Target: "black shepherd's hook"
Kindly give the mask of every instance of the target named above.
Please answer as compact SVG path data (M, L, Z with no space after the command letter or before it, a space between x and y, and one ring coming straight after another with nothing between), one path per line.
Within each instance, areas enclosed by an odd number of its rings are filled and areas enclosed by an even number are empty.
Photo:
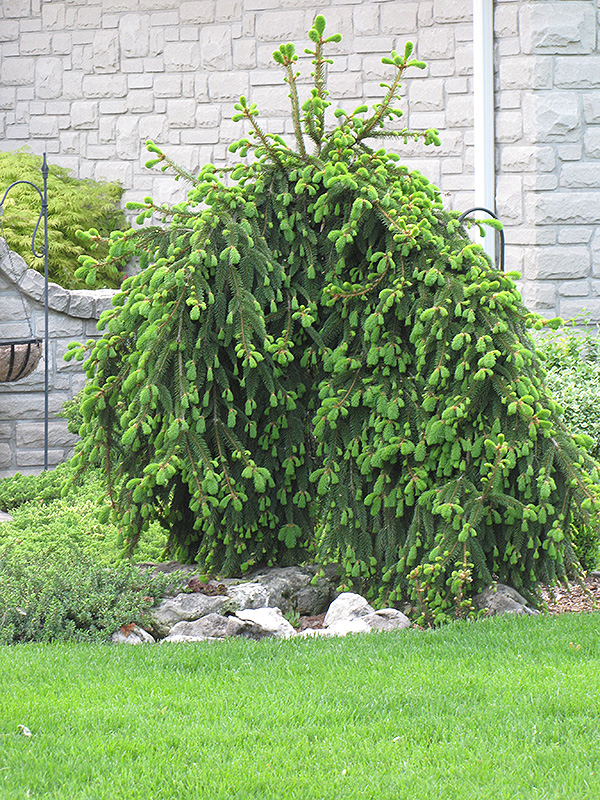
M500 239L500 245L499 262L496 267L501 271L504 272L505 260L505 238L503 229L502 228L498 231ZM488 214L495 219L499 220L498 216L495 213L488 209L483 207L474 207L464 212L459 216L458 220L462 223L466 217L475 211L482 211Z
M49 385L48 365L49 361L49 337L48 286L48 217L47 182L49 170L45 152L41 170L43 178L43 190L30 181L20 180L13 182L6 190L0 202L0 216L2 213L3 205L10 190L15 186L21 184L29 185L37 191L41 201L41 210L31 239L31 249L34 256L38 258L44 258L45 300L45 408L44 431L44 470L48 470L48 457ZM41 253L36 252L35 242L39 227L43 219L44 227L44 247Z

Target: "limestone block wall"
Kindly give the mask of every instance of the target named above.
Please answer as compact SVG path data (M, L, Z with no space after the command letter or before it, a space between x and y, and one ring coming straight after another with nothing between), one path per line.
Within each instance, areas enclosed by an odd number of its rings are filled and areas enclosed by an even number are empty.
M523 273L522 289L526 303L542 313L570 318L586 309L592 322L600 321L600 56L597 52L599 21L598 0L537 0L533 2L497 4L495 19L497 43L496 131L497 153L497 210L507 226L506 237L511 243L511 266Z
M379 60L394 47L402 51L407 40L417 42L416 54L428 62L427 71L414 70L405 85L405 123L416 130L436 125L443 132L441 148L400 147L411 167L420 169L446 193L448 203L464 209L472 200L472 32L470 0L144 0L4 0L0 5L0 148L6 151L26 144L39 154L46 149L52 162L71 168L80 177L119 179L126 189L125 201L151 195L160 202L182 199L186 187L159 172L143 168L149 157L143 143L149 138L168 149L169 155L192 172L208 161L222 166L229 162L228 144L245 134L243 125L232 123L233 105L241 94L248 96L260 107L262 124L268 131L290 136L289 105L281 68L272 61L272 51L283 41L294 41L298 46L300 68L307 79L312 68L303 48L309 44L307 33L317 12L325 14L330 32L342 32L343 42L331 47L330 88L334 104L352 109L362 101L377 102L385 91L378 85L392 74Z
M334 48L329 78L334 103L350 108L363 101L375 102L381 95L380 82L390 74L380 64L380 56L412 39L429 68L407 79L404 90L407 125L412 128L439 127L443 146L428 149L413 143L399 149L408 165L421 170L441 188L448 206L463 210L473 202L472 0L4 0L0 5L0 148L7 151L25 144L83 177L118 179L126 186L125 200L151 195L160 202L181 200L186 187L159 172L146 170L144 141L151 137L191 172L209 160L218 165L228 164L228 145L244 133L242 125L231 122L232 105L241 93L258 103L265 129L291 136L285 87L270 54L282 39L297 42L302 72L308 76L311 60L303 54L307 31L316 12L325 14L330 30L343 33L343 41ZM522 288L528 305L549 315L570 316L585 306L600 321L600 238L596 231L600 215L600 58L598 54L599 0L494 0L497 210L506 225L507 267L524 273Z
M100 336L95 325L104 308L109 308L114 290L85 290L69 291L51 283L49 289L49 465L54 466L68 458L76 439L67 429L67 421L57 416L62 410L64 402L70 399L84 386L85 378L80 362L64 362L63 356L70 341L83 341ZM38 474L44 467L44 355L38 365L31 375L16 382L0 383L0 478L19 472L26 474ZM34 336L43 338L45 333L43 276L28 268L23 259L8 249L4 240L0 238L0 340L30 337L29 319Z

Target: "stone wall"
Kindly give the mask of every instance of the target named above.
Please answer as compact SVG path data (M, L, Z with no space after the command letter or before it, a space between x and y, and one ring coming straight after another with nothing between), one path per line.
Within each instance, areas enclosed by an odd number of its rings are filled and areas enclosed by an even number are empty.
M400 149L408 165L421 170L440 187L449 206L465 210L473 201L472 0L104 0L3 0L0 9L0 149L9 150L25 144L83 177L118 179L126 189L125 200L151 195L159 202L180 200L186 188L162 173L146 171L144 141L149 138L165 146L174 159L193 172L203 163L227 164L229 143L242 135L244 129L231 122L232 105L242 92L258 103L265 129L290 135L286 90L270 54L281 40L294 40L299 46L301 68L307 75L311 67L303 53L307 31L316 12L325 14L330 30L343 33L343 42L335 47L329 78L333 97L345 107L380 98L380 82L388 76L379 56L413 39L428 68L405 82L406 122L411 128L439 127L443 146L433 149L412 144ZM600 54L596 55L599 0L495 0L497 191L497 210L506 225L507 267L524 273L523 290L528 305L544 313L571 316L584 306L600 321L600 235L594 231L600 217Z
M171 157L192 172L208 161L224 166L228 161L228 144L244 135L244 127L231 121L234 102L244 93L259 105L263 126L272 133L291 134L288 98L280 67L272 61L272 52L282 40L297 43L301 69L306 77L311 71L310 58L303 53L315 12L325 14L329 30L343 33L343 42L330 48L334 58L329 77L334 103L351 109L364 99L374 103L382 97L381 81L391 76L379 59L393 48L403 49L407 39L417 42L417 54L429 63L426 71L415 70L405 86L406 124L415 129L436 126L444 132L440 149L411 145L401 149L412 168L419 168L448 194L446 201L460 209L472 202L472 32L470 0L369 0L124 0L4 0L0 5L0 148L7 151L26 144L37 153L47 150L50 161L73 169L79 177L120 180L126 189L125 201L151 195L160 202L182 199L186 187L157 170L150 172L143 167L149 157L143 143L149 138L167 148Z
M68 291L52 283L49 287L49 439L48 464L53 467L67 458L77 438L67 431L67 421L57 416L62 410L64 403L75 395L83 386L86 380L79 361L64 362L63 356L70 341L82 341L99 336L96 325L101 312L110 305L114 290L86 290ZM26 474L38 474L44 467L44 355L35 370L30 376L15 382L0 383L0 478L19 472ZM15 253L9 251L4 240L0 239L0 340L30 337L29 319L34 336L43 338L45 334L44 303L44 279L40 274L28 268L23 259Z
M307 31L316 12L326 15L330 31L341 31L344 40L332 49L335 61L330 68L330 87L336 102L350 108L365 100L375 102L381 95L380 82L389 75L380 62L381 55L413 39L428 68L407 79L404 91L407 113L404 119L410 128L438 127L443 135L441 148L423 148L419 143L400 148L408 165L421 170L441 188L448 206L464 210L473 202L472 0L83 0L4 0L0 7L0 149L10 150L25 144L83 177L118 179L126 189L125 200L151 195L160 202L181 200L186 188L162 173L146 171L144 141L149 138L166 147L175 160L192 172L208 161L224 166L228 161L228 145L243 134L243 128L231 122L232 105L241 93L258 103L266 130L290 136L286 90L270 54L281 40L296 41L304 74L310 73L309 58L303 55ZM600 321L600 235L594 232L600 216L600 55L596 55L599 0L495 0L497 210L506 225L507 267L524 273L523 290L528 305L545 313L570 316L585 306Z
M600 321L600 105L600 57L597 53L599 16L597 0L538 0L524 3L497 3L495 19L497 42L497 210L507 226L507 238L511 243L511 267L523 272L522 288L526 304L546 315L558 314L569 319L585 308L594 322Z

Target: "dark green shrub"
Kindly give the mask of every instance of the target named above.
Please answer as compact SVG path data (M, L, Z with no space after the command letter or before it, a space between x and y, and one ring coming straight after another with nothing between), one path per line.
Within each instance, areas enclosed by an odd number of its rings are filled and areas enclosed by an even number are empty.
M89 381L83 395L79 463L103 466L112 502L132 546L154 518L167 527L174 552L220 574L311 557L343 561L350 585L361 586L381 604L411 598L425 618L441 621L450 613L468 613L471 595L496 577L528 593L542 581L564 578L575 565L569 530L595 503L590 485L597 466L567 433L545 388L529 327L544 324L523 307L512 276L498 273L423 176L400 165L396 155L368 147L370 138L423 136L426 143L437 143L437 132L387 131L383 124L402 115L394 106L405 69L425 66L411 59L412 45L384 60L393 74L384 100L372 110L336 111L339 126L327 131L323 18L318 16L311 32L315 83L309 99L299 108L293 45L282 45L273 57L286 69L297 150L260 129L256 107L241 97L235 118L247 121L252 133L234 146L243 157L252 149L257 161L236 166L225 184L210 164L196 178L183 172L152 142L152 162L192 182L188 201L170 209L156 207L149 197L139 207L139 224L157 212L169 224L123 233L117 249L139 255L142 273L128 280L103 320L106 330L85 363ZM304 135L314 144L314 153L307 152Z
M154 577L129 564L109 567L100 565L79 551L68 546L54 547L39 551L25 560L17 549L10 545L0 548L0 644L33 641L43 642L72 640L81 641L105 641L123 625L143 622L147 610L165 594L172 590L177 578L163 575Z
M127 228L124 214L119 204L123 189L116 183L75 179L66 169L49 164L48 187L49 274L50 280L70 289L86 288L88 284L100 287L118 287L122 279L119 261L107 261L97 275L93 274L87 282L74 274L80 266L79 258L94 253L103 259L109 250L104 238L112 231ZM10 249L21 255L29 266L43 273L44 267L43 259L35 258L31 251L31 240L40 211L40 196L30 187L22 185L12 188L4 203L3 228L0 232L5 237ZM11 183L20 180L30 181L42 189L42 158L23 150L11 152L0 152L0 198ZM76 235L79 228L87 229L93 226L97 233L83 241ZM43 247L43 232L41 228L35 246L39 253Z

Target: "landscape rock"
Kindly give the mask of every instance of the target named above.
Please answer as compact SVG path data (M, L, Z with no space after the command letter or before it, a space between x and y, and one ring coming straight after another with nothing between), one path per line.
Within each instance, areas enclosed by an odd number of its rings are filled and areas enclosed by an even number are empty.
M244 609L255 609L265 607L269 605L269 594L266 588L259 583L253 582L249 582L227 587L228 594L231 600L233 610Z
M358 617L342 619L338 619L323 629L323 635L332 636L345 636L351 633L369 633L373 630L366 620L366 616Z
M366 599L355 593L347 592L341 594L331 603L325 617L324 624L325 628L329 628L338 621L348 621L374 613L373 607L368 603Z
M253 625L247 634L254 638L258 639L267 637L280 638L288 638L295 635L295 631L293 627L284 617L279 608L266 608L248 609L236 611L236 616L238 619Z
M473 600L475 607L486 612L487 616L494 616L507 613L516 615L523 614L531 615L540 613L527 605L527 600L514 589L504 584L498 583L487 588L477 595Z
M222 595L212 596L196 593L181 593L173 597L164 599L157 607L151 610L149 615L148 630L159 638L165 638L177 623L184 621L192 621L197 620L209 614L224 614L228 611L232 610L230 598Z
M247 634L250 630L251 626L234 616L226 616L216 613L211 613L193 621L182 621L174 625L167 636L161 641L166 642L192 642L222 640L236 636Z
M258 571L249 576L250 580L263 586L267 593L268 598L266 606L279 608L284 614L297 613L303 616L315 616L325 612L335 596L335 587L340 582L337 574L338 570L337 565L330 565L323 570L324 574L313 587L311 583L318 571L317 567L300 567L294 566Z
M155 638L145 630L135 625L131 626L127 625L121 628L111 636L111 642L114 644L128 644L132 645L145 644L150 644L155 643Z
M411 623L407 616L398 610L391 608L386 608L371 613L359 618L361 622L365 622L369 626L372 631L384 631L401 630L409 628Z

